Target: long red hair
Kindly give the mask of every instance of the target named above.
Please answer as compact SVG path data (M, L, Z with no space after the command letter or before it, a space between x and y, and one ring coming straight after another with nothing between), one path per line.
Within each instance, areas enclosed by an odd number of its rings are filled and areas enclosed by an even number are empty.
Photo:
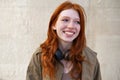
M47 37L46 41L40 45L41 51L42 49L42 54L41 58L43 70L43 72L42 70L43 76L49 75L51 79L52 80L56 79L55 78L55 75L57 71L56 65L57 61L54 56L56 51L58 47L58 37L55 30L54 31L52 27L55 25L60 13L62 13L60 12L67 9L71 9L71 8L77 11L79 15L80 19L80 22L81 30L77 38L74 40L70 50L70 60L72 61L73 65L73 69L71 71L71 75L74 79L75 77L74 73L79 75L77 79L75 80L81 80L82 70L82 62L84 61L84 57L82 56L82 52L84 48L86 45L85 30L85 16L84 9L78 4L67 1L66 1L63 3L59 6L58 6L52 15L50 19L48 30Z

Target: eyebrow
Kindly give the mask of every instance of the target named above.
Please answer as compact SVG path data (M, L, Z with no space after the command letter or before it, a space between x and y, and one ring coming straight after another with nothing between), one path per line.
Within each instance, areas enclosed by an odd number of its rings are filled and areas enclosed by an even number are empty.
M62 16L62 18L71 18L67 16L66 16ZM75 18L75 20L80 20L79 16L78 18Z

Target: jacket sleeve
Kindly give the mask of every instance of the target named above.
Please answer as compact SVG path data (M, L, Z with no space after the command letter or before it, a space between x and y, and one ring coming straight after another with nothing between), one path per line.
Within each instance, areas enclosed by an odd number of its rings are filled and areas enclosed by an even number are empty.
M42 73L40 62L39 55L41 54L37 53L34 53L28 66L26 76L26 80L42 80L42 75L41 77Z
M100 65L98 61L98 59L95 67L94 76L94 80L102 80L101 75L100 69Z

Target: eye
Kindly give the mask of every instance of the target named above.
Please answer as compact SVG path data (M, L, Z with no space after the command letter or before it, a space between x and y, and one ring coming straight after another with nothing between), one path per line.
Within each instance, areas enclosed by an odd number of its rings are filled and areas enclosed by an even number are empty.
M75 21L76 24L80 24L80 21Z
M70 21L67 19L62 19L62 21L66 22Z
M77 21L78 24L80 24L80 21Z

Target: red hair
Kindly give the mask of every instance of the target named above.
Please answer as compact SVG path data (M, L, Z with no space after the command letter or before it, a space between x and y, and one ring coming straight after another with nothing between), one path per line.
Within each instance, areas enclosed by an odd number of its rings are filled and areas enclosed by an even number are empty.
M52 15L50 19L48 30L47 37L46 41L40 45L40 47L42 51L42 56L41 56L43 71L43 76L49 75L51 79L52 80L56 79L55 78L55 75L57 70L56 69L56 64L57 62L54 56L55 53L58 47L58 37L55 30L54 31L52 27L55 25L60 13L62 13L60 12L67 9L71 9L71 8L77 11L79 15L80 19L80 23L81 29L79 34L77 38L74 40L70 50L70 60L72 61L73 65L73 69L71 71L71 75L74 79L75 77L74 73L75 74L77 73L79 75L77 79L79 80L81 79L82 71L82 62L84 61L84 57L82 56L82 52L84 48L86 45L85 30L85 16L84 9L78 4L67 1L66 1L63 3L59 6L58 6Z

